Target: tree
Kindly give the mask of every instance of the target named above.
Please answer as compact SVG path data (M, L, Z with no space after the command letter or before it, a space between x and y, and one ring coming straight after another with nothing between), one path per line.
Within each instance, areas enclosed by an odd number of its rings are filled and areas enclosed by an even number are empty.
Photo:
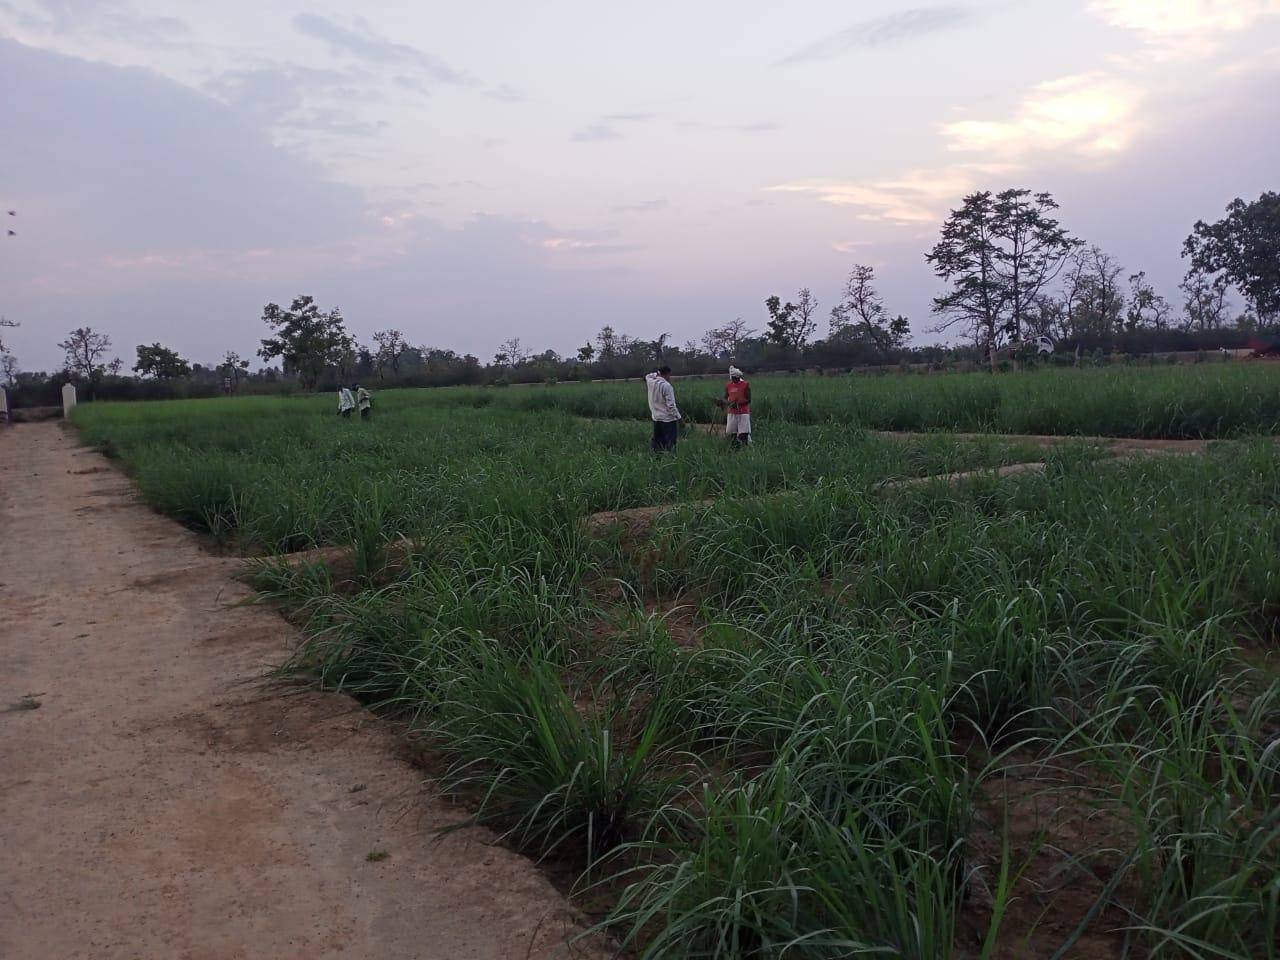
M1248 203L1237 197L1226 208L1227 216L1211 225L1198 220L1183 245L1182 256L1190 259L1191 270L1210 276L1219 275L1240 290L1253 311L1264 324L1280 322L1280 192L1264 192L1258 200Z
M1129 276L1130 292L1128 308L1125 315L1125 327L1130 332L1142 329L1166 330L1169 326L1170 308L1166 299L1155 291L1154 287L1147 281L1145 271L1140 271Z
M496 365L513 368L527 361L529 357L529 352L523 348L519 337L513 337L501 344L494 360Z
M816 312L818 303L808 288L802 288L797 295L797 303L786 302L785 306L777 296L770 296L765 303L770 319L767 325L766 336L769 342L797 353L801 351L816 327Z
M596 340L600 360L605 361L613 359L618 351L617 338L613 326L605 325L597 336Z
M82 380L93 381L103 372L101 360L111 346L110 338L104 334L100 334L87 327L75 328L69 333L67 339L57 344L65 353L65 367L68 372Z
M234 351L227 351L217 370L224 376L231 379L233 390L237 387L241 379L246 376L250 364L248 360L243 359Z
M589 341L577 349L577 359L579 363L587 364L591 362L595 354L595 348Z
M903 315L891 319L875 286L874 267L855 264L846 282L841 301L832 308L830 315L830 338L839 341L861 341L872 347L883 356L887 356L891 350L902 347L910 335L909 321Z
M341 313L337 308L323 314L311 296L301 295L294 299L288 310L283 310L275 303L266 304L262 319L274 332L274 336L263 340L258 355L266 360L281 356L286 372L295 372L305 390L313 390L327 367L338 362L349 343Z
M398 376L401 359L408 347L400 331L395 328L373 333L373 338L376 348L372 353L372 363L380 379L385 369L390 368L394 376Z
M1229 316L1228 289L1229 285L1222 275L1215 276L1193 267L1180 283L1179 288L1183 295L1183 329L1190 331L1203 331L1218 330L1226 324Z
M714 357L736 359L741 342L750 337L754 332L740 316L720 328L713 328L703 335L702 343L707 352Z
M175 352L157 342L150 345L140 345L136 346L137 360L133 368L140 376L148 376L158 380L166 380L188 375L191 371L190 365Z
M662 333L656 340L652 341L649 345L652 352L652 358L655 363L659 363L662 361L665 347L667 341L670 337L670 333Z
M340 383L348 384L353 382L357 377L357 371L362 353L368 356L368 351L361 348L353 337L344 334L336 351L333 363Z
M106 365L107 372L113 376L119 376L123 366L123 359L116 357Z
M805 287L798 291L794 317L794 335L791 346L798 351L802 349L811 337L817 325L817 311L820 303L812 294L809 288Z
M0 354L0 377L3 377L5 384L11 387L15 385L17 376L20 370L17 358L12 353L4 352Z
M939 278L950 284L951 290L934 298L933 311L942 318L936 330L945 330L959 323L968 327L976 342L988 348L994 366L996 349L1004 342L1019 340L1041 294L1058 276L1072 251L1078 244L1050 213L1059 207L1050 194L1011 188L994 195L986 190L966 197L960 210L953 210L942 226L941 238L926 258Z
M1072 255L1066 274L1064 295L1067 333L1072 336L1083 337L1110 338L1121 324L1125 300L1119 284L1124 269L1108 254L1097 245L1076 250Z
M0 315L0 330L7 328L15 328L20 325L15 321L11 321ZM0 339L0 354L6 353L7 351L1 336Z

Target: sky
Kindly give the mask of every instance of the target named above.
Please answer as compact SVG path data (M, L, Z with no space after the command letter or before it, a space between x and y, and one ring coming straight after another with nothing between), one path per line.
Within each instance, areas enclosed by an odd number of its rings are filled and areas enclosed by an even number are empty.
M197 362L216 362L228 349L250 357L266 332L261 308L304 292L341 309L358 339L392 326L413 342L491 357L500 342L517 335L526 347L570 353L606 324L633 335L682 342L736 317L763 328L765 297L811 287L825 317L853 263L874 265L887 308L910 317L919 342L933 342L930 301L942 288L924 261L945 216L972 190L1026 187L1055 195L1064 227L1150 277L1172 301L1181 275L1180 244L1197 218L1215 219L1232 198L1280 188L1280 0L985 0L915 5L874 0L600 3L596 0L442 3L157 2L153 0L0 0L0 208L15 236L0 236L0 314L22 325L2 336L25 370L60 367L59 339L84 324L111 336L114 354L133 364L135 344L159 341Z

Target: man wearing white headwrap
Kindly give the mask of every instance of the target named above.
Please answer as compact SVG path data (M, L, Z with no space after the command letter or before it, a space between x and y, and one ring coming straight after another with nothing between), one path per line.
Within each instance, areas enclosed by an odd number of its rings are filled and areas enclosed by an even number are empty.
M737 446L749 444L751 440L750 404L751 396L750 385L745 379L741 370L735 366L730 366L729 371L730 379L725 388L725 401L727 410L726 433Z

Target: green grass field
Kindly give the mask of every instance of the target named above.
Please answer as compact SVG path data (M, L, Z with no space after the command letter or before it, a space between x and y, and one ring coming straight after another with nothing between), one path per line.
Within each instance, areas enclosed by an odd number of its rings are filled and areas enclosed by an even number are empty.
M1163 438L1211 438L1280 433L1280 367L1264 362L1180 366L1047 369L995 376L987 374L767 377L753 378L753 412L764 428L774 423L812 424L834 422L880 430L938 430ZM534 410L563 409L581 416L647 419L642 383L617 383L491 388L454 388L441 391L437 402ZM676 381L678 399L684 413L704 423L719 417L711 401L722 393L723 384L713 380Z
M1005 432L1225 436L1273 431L1272 373L1223 365L1210 370L1067 371L1003 378L766 379L756 383L757 445L734 452L717 436L690 434L672 457L650 455L640 384L395 392L380 396L372 423L338 420L328 397L80 406L74 418L85 439L118 456L156 507L249 553L349 544L350 560L293 566L264 559L256 582L303 623L307 639L289 666L396 712L441 760L444 784L514 845L577 871L576 895L626 948L646 957L943 957L1090 956L1275 958L1280 955L1280 686L1272 655L1280 606L1280 458L1269 439L1213 443L1203 455L1107 460L1082 443L1052 448L933 435L905 441L869 436L863 427L993 427ZM1042 458L1044 473L897 488L884 481ZM644 531L587 528L589 513L674 503ZM714 385L677 385L686 408L710 419Z

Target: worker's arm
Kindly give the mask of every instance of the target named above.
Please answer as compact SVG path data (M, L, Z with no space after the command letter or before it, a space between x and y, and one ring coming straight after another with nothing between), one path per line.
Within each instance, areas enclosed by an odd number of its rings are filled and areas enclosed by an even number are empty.
M677 419L681 419L681 415L675 401L674 389L670 383L664 380L660 388L662 397L668 412Z
M751 389L749 384L746 386L744 398L746 403L749 404L751 401Z

